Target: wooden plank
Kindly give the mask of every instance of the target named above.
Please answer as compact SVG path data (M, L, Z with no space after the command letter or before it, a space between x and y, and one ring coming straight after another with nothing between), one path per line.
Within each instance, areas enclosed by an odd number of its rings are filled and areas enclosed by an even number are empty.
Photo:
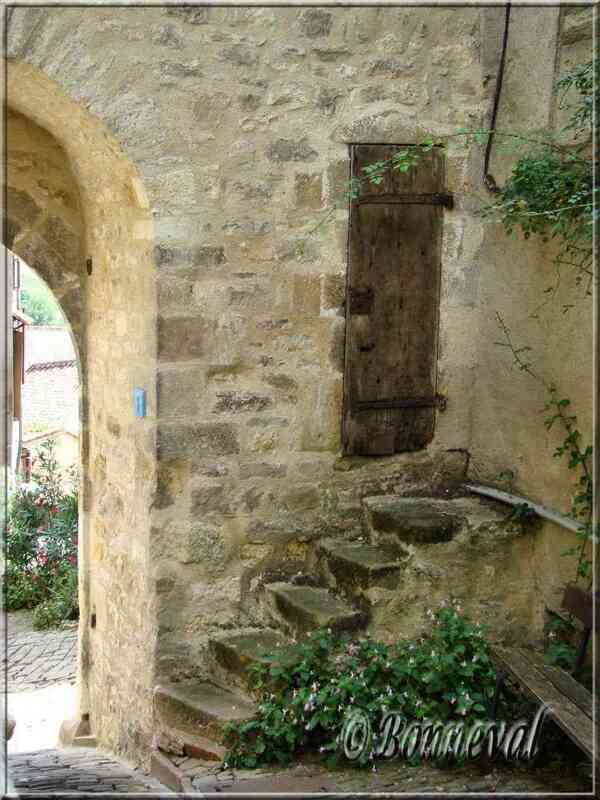
M506 503L513 506L520 505L525 503L540 516L560 526L572 531L577 532L584 527L581 523L551 508L535 503L529 499L524 497L479 484L465 483L463 485L468 491Z
M523 651L524 656L529 659L539 672L556 687L556 689L564 694L573 702L591 719L593 719L593 696L586 688L569 674L558 667L545 664L539 655L529 651Z
M593 758L594 746L594 727L590 718L572 700L557 689L531 661L524 650L495 647L492 650L492 658L501 668L508 673L535 702L549 706L549 715L589 758Z
M368 203L357 201L352 203L349 248L343 439L346 454L381 455L423 449L433 438L436 411L434 407L393 405L394 401L435 396L441 259L441 228L443 211L440 205L405 202L408 196L438 195L444 188L444 167L442 155L435 151L424 156L418 167L406 173L387 173L379 186L368 186ZM364 176L362 166L390 157L399 147L358 145L352 148L352 176ZM372 293L369 313L351 314L352 295ZM385 408L358 409L360 403L377 403L385 400ZM394 197L402 199L401 203L392 202Z

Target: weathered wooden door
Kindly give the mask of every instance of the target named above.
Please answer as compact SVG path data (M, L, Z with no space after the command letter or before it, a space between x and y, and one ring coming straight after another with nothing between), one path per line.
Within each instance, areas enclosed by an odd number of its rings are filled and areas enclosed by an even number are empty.
M435 148L422 156L418 166L406 173L388 172L380 185L364 185L360 197L351 203L346 315L347 326L345 360L343 443L346 454L385 455L424 448L433 438L435 420L437 352L443 204L451 204L446 194L443 154ZM351 148L352 176L364 176L362 169L365 165L391 157L400 146L356 145Z

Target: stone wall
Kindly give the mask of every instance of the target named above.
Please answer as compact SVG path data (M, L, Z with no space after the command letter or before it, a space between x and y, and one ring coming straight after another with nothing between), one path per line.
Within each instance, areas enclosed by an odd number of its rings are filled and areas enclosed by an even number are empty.
M577 472L568 470L566 460L553 458L554 451L566 434L557 424L550 432L544 427L546 390L513 366L511 353L495 344L503 339L494 315L500 311L517 346L531 347L525 354L541 377L556 384L562 397L570 398L584 441L591 444L593 400L592 383L593 344L592 297L586 294L586 284L576 285L574 272L564 265L558 278L555 261L557 250L552 241L545 244L535 237L526 241L521 235L505 236L500 225L486 225L477 268L479 289L474 325L478 337L477 380L472 404L471 471L472 478L495 483L503 470L514 472L513 491L568 514ZM590 7L512 8L506 59L506 68L497 123L498 130L517 131L533 137L542 128L558 129L566 123L569 111L559 107L561 99L552 92L555 78L592 58L592 11ZM535 558L538 591L551 607L559 607L564 582L575 577L575 560L559 557L563 550L576 544L575 536L548 522L536 537ZM491 171L500 185L506 179L518 152L507 152L498 139L491 161ZM504 9L493 9L487 14L503 17ZM550 295L544 291L557 284L557 291ZM565 305L574 306L564 314Z
M502 303L519 325L552 267L548 256L532 245L506 239L498 226L486 226L475 214L481 189L482 153L451 137L447 150L448 190L455 194L455 209L444 212L438 389L448 397L448 409L438 416L434 440L426 451L383 459L340 458L347 212L348 143L405 143L488 124L500 46L498 8L265 8L175 7L14 8L9 19L9 102L15 110L48 129L64 147L77 182L85 226L85 254L94 261L91 279L84 278L89 417L86 471L91 580L89 612L97 616L82 658L90 680L90 707L101 742L127 755L146 753L151 725L148 697L155 671L161 677L202 674L208 634L247 621L246 588L259 572L303 560L307 542L326 533L356 534L361 497L391 491L424 493L465 476L469 452L484 478L518 462L521 489L543 495L555 483L568 490L563 474L545 456L544 428L535 421L541 398L515 389L515 380L494 342L493 310ZM541 122L549 119L558 9L516 9L503 105L505 124L520 125L533 104ZM585 386L587 357L568 358L567 344L585 354L584 337L569 340L572 323L562 317L551 342L561 344L566 386ZM145 422L132 418L132 387L147 387L151 413ZM545 93L541 101L520 102L523 69Z

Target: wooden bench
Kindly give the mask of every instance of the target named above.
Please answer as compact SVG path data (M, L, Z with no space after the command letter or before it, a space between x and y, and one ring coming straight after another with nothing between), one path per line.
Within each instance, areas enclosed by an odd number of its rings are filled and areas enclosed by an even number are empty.
M549 706L548 714L572 741L593 761L594 737L598 742L598 725L593 723L594 704L592 694L575 679L583 665L594 621L592 595L574 584L566 587L562 608L583 623L583 630L572 675L559 668L545 664L541 655L525 648L492 647L491 656L498 670L495 694L492 707L492 718L496 717L499 698L505 679L509 676L535 702ZM598 620L596 620L596 633L598 629Z

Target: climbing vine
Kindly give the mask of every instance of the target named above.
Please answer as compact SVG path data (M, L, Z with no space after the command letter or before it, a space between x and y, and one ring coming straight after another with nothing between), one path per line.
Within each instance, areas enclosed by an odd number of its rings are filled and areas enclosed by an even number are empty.
M559 246L556 258L556 282L544 291L554 296L560 281L561 268L566 265L573 270L576 285L584 285L587 293L591 294L593 271L593 225L599 214L593 202L599 190L593 183L593 162L590 145L594 94L594 76L600 86L600 58L575 67L556 82L555 91L560 96L559 105L564 105L568 94L574 91L577 97L566 125L556 134L545 132L536 137L498 130L459 130L453 134L438 138L428 137L418 144L401 147L388 158L365 165L360 176L353 176L348 183L346 193L349 199L358 199L366 184L380 185L388 172L405 173L417 166L424 156L436 146L444 147L451 138L463 138L468 145L485 145L493 135L506 148L524 151L515 162L510 176L503 187L494 187L494 201L482 203L479 213L484 217L500 220L509 235L519 228L526 240L533 235L541 237L543 241L556 240ZM569 144L562 143L567 135ZM566 304L564 310L568 310L572 304Z

